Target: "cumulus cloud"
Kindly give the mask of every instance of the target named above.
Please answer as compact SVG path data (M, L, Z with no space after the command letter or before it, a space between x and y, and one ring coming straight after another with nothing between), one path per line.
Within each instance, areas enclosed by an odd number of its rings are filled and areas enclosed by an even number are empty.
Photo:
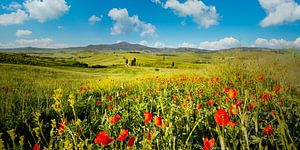
M177 46L179 47L192 48L197 48L197 46L193 44L185 42L182 43Z
M155 42L153 45L154 48L163 48L167 46L163 43L159 42Z
M93 16L90 16L88 20L89 24L95 24L96 22L100 22L102 20L102 16L99 17L95 15L91 15Z
M21 24L26 20L28 19L28 14L24 11L19 9L14 12L4 14L0 15L0 25L4 26L16 24Z
M266 12L267 16L260 22L260 24L262 27L266 27L276 25L293 22L300 19L300 5L293 0L259 0L259 2L262 7Z
M152 2L157 4L161 4L163 3L159 0L151 0Z
M11 2L10 5L6 6L1 5L3 6L1 6L3 10L4 9L8 11L14 11L22 8L22 5L17 2Z
M12 2L9 6L2 6L2 8L12 12L1 14L0 17L0 25L16 25L24 23L24 21L31 19L35 19L42 23L46 21L47 20L56 19L60 17L64 14L69 10L70 6L68 6L65 0L26 0L22 5L16 2Z
M10 43L0 43L0 48L14 48L29 47L46 48L63 48L75 46L73 45L59 43L54 43L52 39L50 38L42 38L40 39L19 39L14 42Z
M137 43L144 46L148 46L148 42L144 40L141 41Z
M270 40L262 38L257 38L255 42L255 46L260 47L275 48L275 49L278 48L300 48L300 37L298 38L294 41L288 41L284 39L270 39Z
M205 41L200 43L198 48L203 49L216 50L221 49L225 49L229 48L236 47L240 44L239 40L236 39L232 37L226 37L217 41Z
M29 14L30 18L32 18L37 20L40 22L45 22L46 20L55 19L59 18L60 17L69 10L70 6L68 6L65 0L27 0L24 2L24 6Z
M156 34L156 27L153 25L149 23L146 23L140 20L137 15L131 16L129 16L126 8L122 9L121 9L114 8L109 11L108 16L112 18L111 19L115 21L115 22L112 28L111 29L111 34L113 35L124 34L132 32L139 32L141 37L146 36L150 36L154 37Z
M199 26L206 28L210 27L210 26L218 24L219 15L217 13L215 6L208 6L204 4L201 0L187 0L186 2L182 3L176 0L166 0L168 1L164 4L164 8L168 9L172 9L178 16L183 17L191 17L195 23L196 22Z
M31 35L32 33L32 31L28 30L17 30L16 32L16 36L20 37L23 36Z
M37 47L49 47L49 46L52 41L52 39L48 38L43 38L41 39L22 39L16 40L16 44L23 47L30 47L28 46Z

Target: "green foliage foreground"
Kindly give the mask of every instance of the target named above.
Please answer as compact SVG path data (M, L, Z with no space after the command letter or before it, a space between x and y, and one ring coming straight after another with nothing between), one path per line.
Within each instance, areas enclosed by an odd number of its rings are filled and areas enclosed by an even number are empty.
M272 149L298 149L300 145L299 89L297 69L299 63L297 57L290 55L283 55L279 57L265 57L261 59L249 60L244 60L237 56L237 60L221 64L214 64L209 66L207 75L192 74L165 76L144 76L128 80L118 79L102 79L91 82L83 82L77 85L77 91L58 88L52 94L52 98L43 105L44 109L35 109L35 113L27 110L32 116L24 118L23 124L0 135L0 148L26 149L30 148L41 149L160 149Z

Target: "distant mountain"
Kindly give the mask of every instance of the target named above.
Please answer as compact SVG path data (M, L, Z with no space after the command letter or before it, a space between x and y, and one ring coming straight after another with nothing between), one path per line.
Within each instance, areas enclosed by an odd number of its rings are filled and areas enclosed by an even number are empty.
M150 47L138 44L134 44L126 42L119 42L121 43L108 44L90 45L83 47L77 47L61 48L57 49L53 48L42 48L30 47L18 48L0 49L0 51L13 52L45 52L66 51L75 51L82 50L103 51L119 51L136 52L157 53L167 53L186 52L207 52L228 51L238 50L245 51L274 51L276 50L267 48L249 47L240 47L227 49L219 50L215 51L202 49L194 48L183 47L175 48L158 48Z
M69 49L86 50L104 51L133 51L150 52L156 52L160 51L160 49L149 47L138 44L133 44L126 42L119 42L121 43L107 44L93 45L89 45L85 47L77 47L65 48L69 50Z

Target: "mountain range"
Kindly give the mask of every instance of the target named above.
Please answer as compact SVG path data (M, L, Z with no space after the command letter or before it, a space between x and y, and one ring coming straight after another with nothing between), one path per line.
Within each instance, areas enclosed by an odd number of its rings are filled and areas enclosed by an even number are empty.
M77 47L59 48L44 48L30 47L14 48L10 48L0 49L0 51L13 52L39 52L60 51L75 51L82 50L101 51L119 51L136 52L157 53L164 53L185 52L215 52L215 51L203 49L185 47L173 48L158 48L150 47L138 44L134 44L126 42L118 42L120 43L108 44L90 45L81 47ZM238 49L243 51L247 50L256 51L270 51L274 49L265 48L251 47L237 47L239 48L234 48L218 50L219 51L227 51L234 50Z

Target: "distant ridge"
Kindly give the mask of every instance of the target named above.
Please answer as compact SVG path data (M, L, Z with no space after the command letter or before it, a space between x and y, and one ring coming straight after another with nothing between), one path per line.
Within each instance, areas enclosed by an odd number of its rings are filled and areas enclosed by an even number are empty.
M275 49L266 48L260 47L239 47L227 49L217 50L210 50L194 48L185 47L173 48L158 48L150 47L138 44L134 44L126 42L118 42L120 43L108 44L90 45L81 47L77 47L59 48L39 48L33 47L13 48L5 48L0 49L0 51L13 52L41 52L62 51L77 51L81 50L102 51L116 51L135 52L156 53L167 53L186 52L207 52L228 51L238 50L245 51L275 51Z
M87 47L81 47L65 48L68 49L72 49L89 50L96 50L101 51L105 50L120 51L144 51L155 52L159 51L159 49L145 46L143 45L137 44L133 44L126 42L118 42L120 43L109 44L91 45L85 46Z

